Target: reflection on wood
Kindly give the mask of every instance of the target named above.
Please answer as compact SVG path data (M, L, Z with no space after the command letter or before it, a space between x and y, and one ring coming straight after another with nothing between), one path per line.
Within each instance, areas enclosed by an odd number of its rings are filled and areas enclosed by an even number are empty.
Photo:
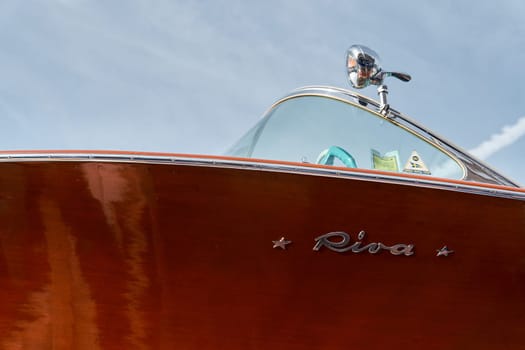
M357 348L378 349L464 349L525 348L522 332L525 321L525 202L431 189L354 180L257 171L171 165L59 162L3 163L0 168L0 347L7 349L339 349ZM326 248L314 252L315 238L332 231L347 231L353 239L364 229L363 246L370 242L413 243L415 255L339 253ZM293 242L285 250L272 248L272 242L284 236ZM456 253L436 258L436 250L446 245Z
M82 168L90 190L93 197L99 201L110 229L114 235L115 243L120 251L121 257L125 263L128 276L125 296L127 316L130 324L129 343L134 345L136 349L145 349L150 348L147 344L146 324L141 302L144 292L148 288L150 283L144 260L145 256L148 252L148 238L145 233L149 230L143 228L142 220L148 217L146 192L142 188L143 180L147 175L144 171L128 172L126 167L117 165L107 166L103 164L84 164Z
M71 228L64 226L62 217L57 206L47 198L43 198L40 203L41 215L44 223L50 271L50 281L48 296L49 313L52 317L49 324L51 333L49 337L52 347L60 349L70 348L75 349L99 349L97 338L98 332L95 321L96 317L96 312L89 288L82 274L79 259L76 253L76 240L71 234Z

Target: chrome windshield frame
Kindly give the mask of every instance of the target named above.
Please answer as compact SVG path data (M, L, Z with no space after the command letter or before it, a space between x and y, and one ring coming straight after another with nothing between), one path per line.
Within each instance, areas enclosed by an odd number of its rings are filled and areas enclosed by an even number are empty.
M390 108L388 117L380 114L381 106L379 102L350 90L328 86L306 86L294 90L273 104L264 114L265 117L271 110L284 101L295 97L304 96L322 96L342 100L352 104L358 104L360 107L386 119L410 131L432 145L445 151L453 156L465 170L465 176L463 180L501 185L520 188L522 186L502 175L480 160L474 157L460 147L447 140L443 137L428 129L418 123L395 109Z

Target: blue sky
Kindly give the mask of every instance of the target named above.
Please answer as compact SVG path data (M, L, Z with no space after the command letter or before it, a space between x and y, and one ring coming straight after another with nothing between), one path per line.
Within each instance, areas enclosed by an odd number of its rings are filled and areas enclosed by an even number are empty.
M360 1L211 1L135 0L119 1L87 0L5 0L0 3L0 111L3 126L0 130L0 148L5 150L24 149L105 149L220 154L257 121L268 106L281 96L300 86L318 84L348 87L344 72L344 52L353 43L365 44L381 54L384 68L408 72L414 78L409 84L390 80L390 103L397 109L466 149L474 149L487 163L525 185L525 118L525 70L521 67L525 59L525 3L518 1L477 2L471 1L376 1L372 4ZM375 88L359 91L375 98Z

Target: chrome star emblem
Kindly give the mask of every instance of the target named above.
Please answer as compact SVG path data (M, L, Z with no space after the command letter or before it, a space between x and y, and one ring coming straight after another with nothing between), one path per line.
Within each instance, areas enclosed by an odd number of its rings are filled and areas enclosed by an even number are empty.
M274 245L273 244L273 248L277 248L278 247L284 250L286 249L286 245L290 244L293 242L289 240L287 240L283 237L282 237L278 240L272 241Z
M444 246L444 247L438 250L436 250L437 252L436 256L443 256L447 257L450 253L451 254L455 252L453 250L449 250L447 246Z

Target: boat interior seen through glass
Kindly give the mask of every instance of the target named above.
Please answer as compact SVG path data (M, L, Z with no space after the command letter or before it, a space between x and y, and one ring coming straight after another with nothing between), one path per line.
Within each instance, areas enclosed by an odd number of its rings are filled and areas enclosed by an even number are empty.
M453 156L409 130L387 118L349 102L325 96L303 95L286 99L275 105L262 120L243 137L227 154L234 156L274 160L280 160L386 171L401 173L420 174L452 179L463 179L466 171Z

